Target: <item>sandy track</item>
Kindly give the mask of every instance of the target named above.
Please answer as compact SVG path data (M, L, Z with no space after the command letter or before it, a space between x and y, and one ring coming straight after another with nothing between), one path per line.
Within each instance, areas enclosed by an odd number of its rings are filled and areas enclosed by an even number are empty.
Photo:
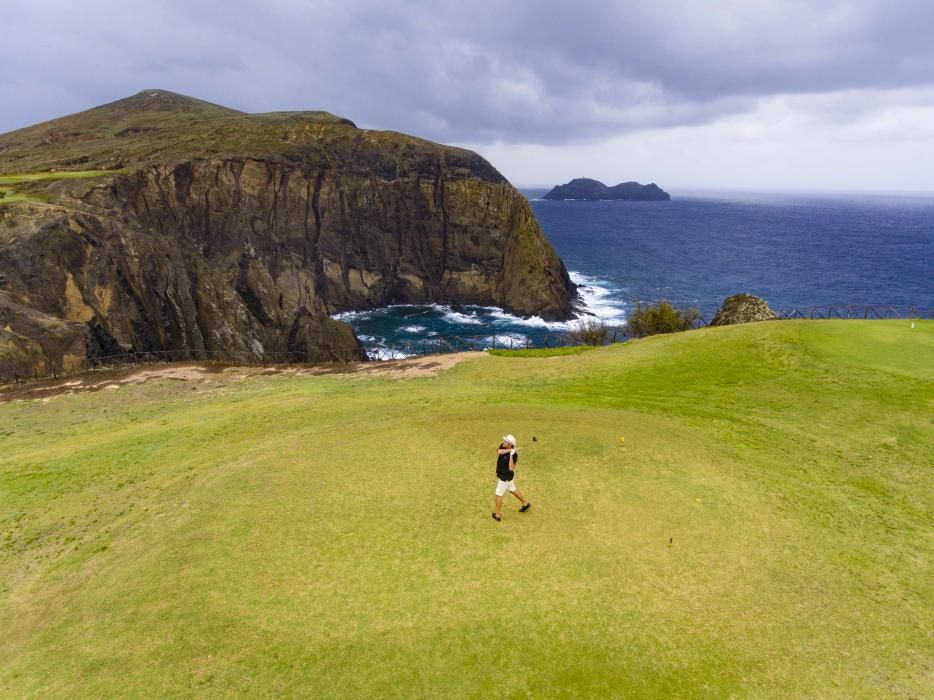
M199 363L171 363L105 370L61 380L43 380L37 383L25 384L0 391L0 403L13 400L36 399L48 401L57 396L86 391L116 390L123 386L162 380L172 380L198 384L223 384L256 376L303 376L346 375L356 377L379 377L399 380L438 375L464 361L483 356L483 352L467 352L412 358L402 360L302 366L217 366Z

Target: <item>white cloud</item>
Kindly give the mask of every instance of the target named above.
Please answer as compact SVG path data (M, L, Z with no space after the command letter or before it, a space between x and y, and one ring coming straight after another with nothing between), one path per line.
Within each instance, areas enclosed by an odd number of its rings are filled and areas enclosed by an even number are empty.
M934 193L934 91L899 90L834 93L813 101L798 95L763 98L750 112L728 116L710 124L628 132L598 143L555 146L507 144L470 144L499 166L505 176L518 184L548 186L586 175L612 184L626 180L654 181L667 188L692 187L716 187L830 190L907 191Z
M923 180L928 171L916 162L923 156L934 163L930 145L932 90L934 86L934 4L924 0L653 0L575 0L474 1L278 0L262 3L213 0L99 0L85 5L64 0L0 0L1 132L126 96L148 87L162 87L246 110L327 109L368 127L405 131L440 141L478 144L506 174L523 182L537 173L561 180L567 168L584 173L626 167L623 179L660 169L669 183L709 179L769 184L801 167L800 177L829 182L835 162L839 183L855 183L871 157L881 157L895 186ZM629 173L633 154L645 153L644 165ZM706 164L695 173L687 165L694 161ZM896 169L896 158L913 157Z

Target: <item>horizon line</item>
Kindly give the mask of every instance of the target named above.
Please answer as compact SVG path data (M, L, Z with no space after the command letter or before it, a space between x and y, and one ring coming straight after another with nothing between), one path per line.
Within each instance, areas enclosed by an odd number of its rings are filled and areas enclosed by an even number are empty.
M934 199L934 186L927 189L907 189L883 188L877 189L820 187L804 188L800 187L760 186L701 185L677 184L660 187L671 194L677 191L688 192L754 193L769 194L860 195L897 196L906 196L928 198ZM549 190L557 185L527 184L512 183L519 190L529 190L538 189Z

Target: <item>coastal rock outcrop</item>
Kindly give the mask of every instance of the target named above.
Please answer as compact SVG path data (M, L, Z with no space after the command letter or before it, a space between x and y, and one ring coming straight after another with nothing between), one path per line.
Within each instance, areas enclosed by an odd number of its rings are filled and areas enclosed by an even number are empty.
M587 178L577 178L563 185L556 186L543 197L548 200L565 200L569 199L586 200L616 200L639 201L670 201L670 195L653 183L642 185L637 182L626 182L610 187L599 181Z
M721 326L777 319L776 314L770 309L767 302L763 299L753 295L742 293L726 298L710 323L711 326Z
M96 358L123 352L177 351L180 356L278 357L285 354L312 361L348 361L366 356L350 327L328 315L400 303L464 303L500 306L514 314L569 319L574 287L561 260L544 237L526 199L478 154L395 133L360 130L346 119L315 112L249 115L163 91L146 91L132 98L0 137L0 173L44 173L40 178L16 184L16 201L0 206L0 375L34 364L58 366L68 357Z

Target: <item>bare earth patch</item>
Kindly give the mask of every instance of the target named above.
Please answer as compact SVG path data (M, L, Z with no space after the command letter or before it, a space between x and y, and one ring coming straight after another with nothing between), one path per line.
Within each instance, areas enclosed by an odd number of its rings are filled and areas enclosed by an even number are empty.
M151 380L168 379L187 381L203 381L207 372L204 367L196 365L167 365L169 366L136 371L118 382L122 384L140 384Z
M318 375L325 374L349 374L365 376L373 376L397 379L406 379L438 375L465 361L484 356L484 352L466 352L410 358L404 360L382 361L336 365L321 365L298 369L286 369L282 371L300 374Z
M125 385L135 385L158 380L172 380L200 384L219 383L244 380L252 376L290 375L295 376L345 375L357 377L380 377L394 379L408 379L438 375L464 361L484 356L483 352L468 352L411 358L403 360L297 366L233 366L221 367L196 363L148 365L144 367L131 367L103 370L67 380L47 380L0 390L0 401L40 399L46 402L55 396L86 391L116 390Z

